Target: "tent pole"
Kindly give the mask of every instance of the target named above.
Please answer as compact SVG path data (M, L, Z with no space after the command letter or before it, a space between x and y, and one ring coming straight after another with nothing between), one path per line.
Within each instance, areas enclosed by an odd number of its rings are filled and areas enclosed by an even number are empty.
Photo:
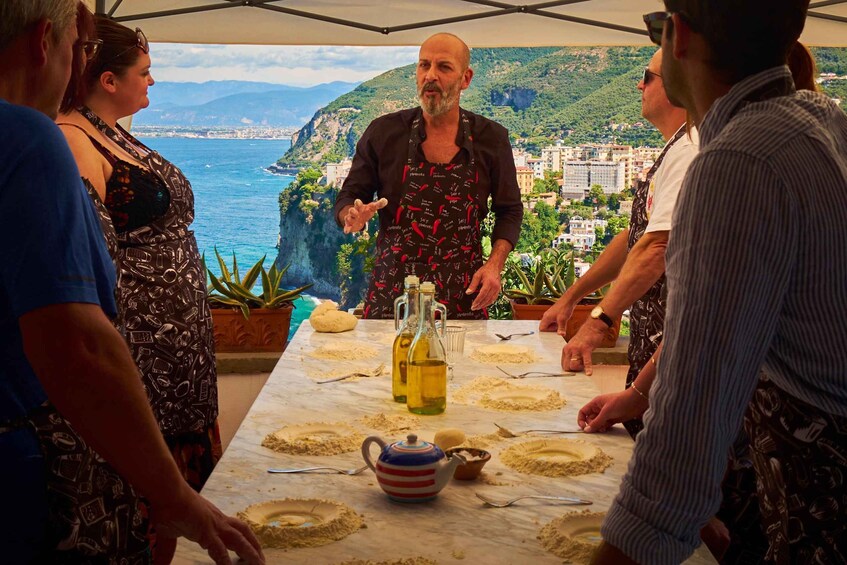
M95 8L95 12L96 14L105 15L106 13L106 0L96 0Z

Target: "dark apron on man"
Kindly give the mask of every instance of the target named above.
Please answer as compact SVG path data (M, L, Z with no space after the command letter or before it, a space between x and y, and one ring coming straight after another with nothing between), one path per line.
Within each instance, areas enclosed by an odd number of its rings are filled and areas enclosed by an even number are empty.
M662 340L666 306L666 294L664 290L666 277L663 273L653 286L630 307L630 339L628 351L628 360L630 365L625 386L629 388L645 365L649 362ZM644 234L649 222L648 211L651 207L652 192L650 188L653 178L671 147L687 133L684 125L676 133L667 144L648 172L644 180L636 185L630 224L627 251L631 250ZM642 419L638 418L623 423L633 438L643 427Z
M416 275L423 281L433 282L436 287L436 299L446 305L449 319L486 319L486 310L471 311L474 296L465 293L473 275L482 265L480 203L477 189L478 175L469 120L464 112L459 113L463 139L462 148L468 152L468 163L432 163L418 158L423 122L420 111L411 126L407 162L403 171L401 198L391 226L380 226L375 265L365 302L364 318L393 318L394 300L402 294L404 278L408 275Z

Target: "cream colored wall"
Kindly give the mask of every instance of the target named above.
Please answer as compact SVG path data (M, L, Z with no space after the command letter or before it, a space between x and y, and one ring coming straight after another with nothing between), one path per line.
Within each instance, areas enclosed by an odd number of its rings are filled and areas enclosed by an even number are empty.
M218 421L221 435L222 445L225 451L247 413L269 377L269 373L240 374L236 373L223 373L218 375L219 415Z

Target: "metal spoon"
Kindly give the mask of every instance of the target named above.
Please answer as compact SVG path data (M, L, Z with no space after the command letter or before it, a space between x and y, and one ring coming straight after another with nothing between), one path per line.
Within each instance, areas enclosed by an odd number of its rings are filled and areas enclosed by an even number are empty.
M476 497L483 501L486 505L498 508L502 508L510 506L516 502L523 499L531 499L550 500L562 502L573 505L590 505L594 503L592 501L579 498L571 497L548 496L540 495L527 495L514 498L504 502L496 502L486 498L478 493L474 493Z

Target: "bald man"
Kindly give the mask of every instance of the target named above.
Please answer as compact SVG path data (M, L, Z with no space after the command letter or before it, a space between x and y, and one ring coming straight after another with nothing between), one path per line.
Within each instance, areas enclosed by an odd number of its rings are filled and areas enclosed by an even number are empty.
M461 92L468 88L473 77L468 46L455 35L441 33L429 38L421 45L415 78L420 106L382 116L371 123L357 145L352 167L335 203L335 218L346 234L363 230L368 220L378 213L380 226L375 265L365 301L364 318L392 318L394 301L402 292L405 275L413 275L436 284L437 300L446 305L450 319L486 319L486 307L495 301L501 289L500 275L509 252L515 247L520 231L523 212L507 130L494 122L459 107ZM482 254L482 223L488 212L488 199L495 217L490 257L484 262Z

